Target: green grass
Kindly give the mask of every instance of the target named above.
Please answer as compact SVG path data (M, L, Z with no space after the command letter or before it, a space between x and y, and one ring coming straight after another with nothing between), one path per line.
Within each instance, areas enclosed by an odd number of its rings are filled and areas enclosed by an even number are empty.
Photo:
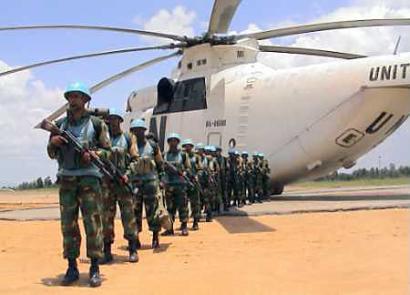
M397 178L373 179L363 179L347 181L314 181L298 182L294 184L295 186L309 188L327 188L325 187L331 188L344 187L367 186L382 186L399 185L403 185L410 184L410 177L401 177Z

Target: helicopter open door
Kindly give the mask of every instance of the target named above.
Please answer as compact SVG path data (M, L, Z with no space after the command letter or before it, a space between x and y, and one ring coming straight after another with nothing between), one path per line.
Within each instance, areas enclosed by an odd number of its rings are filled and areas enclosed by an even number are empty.
M206 85L204 77L190 79L176 82L167 78L162 78L157 85L157 105L155 106L153 114L155 115L173 113L201 110L207 109L206 92Z

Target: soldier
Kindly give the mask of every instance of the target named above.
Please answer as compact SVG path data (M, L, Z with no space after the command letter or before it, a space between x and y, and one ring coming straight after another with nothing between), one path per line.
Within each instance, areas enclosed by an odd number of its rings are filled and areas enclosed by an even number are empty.
M208 166L210 174L211 186L212 197L211 202L212 210L215 212L220 213L220 209L222 204L222 197L220 193L220 168L218 162L216 158L216 147L212 145L211 145L205 148L205 149L208 159Z
M212 154L217 150L212 146L209 145L204 147L204 152L202 156L204 170L206 170L206 177L204 187L204 194L203 203L204 209L207 215L206 221L211 223L213 216L213 211L215 204L216 196L218 187L217 180L217 175L219 170L218 165Z
M124 231L124 238L128 241L129 257L129 261L134 263L138 261L138 257L137 250L139 242L138 237L138 230L134 210L134 202L132 193L119 183L108 180L104 181L109 187L103 190L103 212L104 256L103 263L110 263L113 259L111 251L111 246L114 241L114 221L116 213L116 207L118 202L120 208L122 224ZM122 115L114 109L110 109L109 115L107 119L110 133L112 149L110 159L113 163L120 171L121 173L125 174L131 161L131 160L138 161L138 156L135 136L130 136L129 134L122 131L120 125L123 121Z
M236 205L240 208L247 204L246 203L244 192L244 169L243 160L239 151L235 151L235 155L237 168L237 183L236 181L238 195L237 193Z
M76 260L80 253L81 236L78 221L79 208L81 209L87 240L87 255L91 260L89 275L90 287L97 287L101 285L101 281L99 269L99 261L103 256L103 244L101 208L102 200L100 183L102 175L96 166L91 163L91 156L106 156L110 148L110 143L107 125L100 119L89 115L85 108L85 104L91 100L91 95L88 87L78 81L68 86L64 94L69 104L68 115L55 123L58 127L69 132L91 151L80 154L73 148L62 135L51 135L47 149L50 158L57 159L59 168L57 175L60 186L60 200L61 226L63 238L64 256L68 261L68 269L62 281L62 285L69 285L79 279L79 273Z
M191 170L191 165L190 160L187 154L180 150L178 146L181 140L179 135L175 133L171 133L167 138L167 142L169 146L168 152L166 152L164 157L166 161L173 165L178 170L179 174L174 174L167 171L164 179L166 191L165 195L168 212L170 213L173 222L175 222L175 217L177 210L179 215L179 219L181 223L181 232L182 236L188 236L189 232L187 226L189 214L188 212L187 185L186 181L182 178L180 174L184 174L185 174ZM163 232L163 235L174 235L173 227L172 228Z
M264 159L264 155L263 153L259 153L259 157L261 164L262 184L263 199L264 198L269 198L269 181L270 169L268 160Z
M216 148L216 159L220 169L219 178L219 194L222 201L224 211L228 211L229 204L228 200L227 187L227 179L228 169L227 160L222 154L222 148L218 146Z
M239 192L237 191L238 185L238 172L237 161L235 155L235 151L234 149L230 149L228 153L229 157L228 158L228 187L227 185L228 191L228 196L229 206L231 206L231 202L236 200L238 198L238 194Z
M137 194L135 196L135 214L139 232L142 231L142 221L143 203L145 207L146 217L149 226L149 230L153 232L152 245L153 249L159 248L159 232L161 227L159 217L157 213L160 199L159 184L159 176L163 175L163 160L162 155L157 143L152 140L148 140L145 135L147 129L144 120L136 119L131 122L130 129L132 133L136 136L137 147L140 160L136 162L132 162L129 167L127 174L132 182L138 190Z
M262 202L262 197L263 193L262 188L262 180L261 167L259 157L259 153L254 151L253 156L253 173L252 171L253 179L253 186L254 184L253 190L255 195L255 199L260 203Z
M191 164L191 178L194 183L194 187L188 187L187 192L191 207L193 222L192 230L199 230L199 223L201 216L200 186L198 179L198 175L202 169L202 165L200 156L193 151L194 145L191 139L187 139L182 142L182 146L187 154L190 160Z
M248 157L249 157L249 155L247 151L243 151L242 153L243 165L243 194L245 198L245 200L247 199L251 205L252 204L254 203L253 187L252 182L252 164Z
M196 150L199 157L201 161L202 169L198 174L199 183L202 189L201 200L201 208L204 208L206 215L206 222L212 222L212 209L210 205L210 201L212 197L211 186L209 167L208 159L205 153L205 147L203 143L198 143L196 146Z

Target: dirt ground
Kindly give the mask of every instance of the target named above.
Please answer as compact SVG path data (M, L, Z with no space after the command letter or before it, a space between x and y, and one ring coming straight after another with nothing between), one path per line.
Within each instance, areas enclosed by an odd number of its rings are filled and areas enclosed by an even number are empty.
M41 189L39 190L17 191L0 191L0 211L20 209L35 208L42 208L47 207L58 206L58 189Z
M81 280L77 285L70 287L60 287L59 282L67 266L61 256L61 237L58 221L19 222L0 221L0 294L80 294L89 293L110 294L398 294L409 294L410 263L410 241L409 236L410 210L384 210L254 217L223 217L212 223L201 223L201 231L191 233L189 237L174 236L161 239L162 248L154 253L149 247L151 237L145 230L141 238L144 245L140 253L140 262L136 264L127 264L127 254L120 224L116 223L118 236L114 248L116 263L101 268L104 280L102 287L91 290L87 285L88 261L85 257L84 242L80 264Z

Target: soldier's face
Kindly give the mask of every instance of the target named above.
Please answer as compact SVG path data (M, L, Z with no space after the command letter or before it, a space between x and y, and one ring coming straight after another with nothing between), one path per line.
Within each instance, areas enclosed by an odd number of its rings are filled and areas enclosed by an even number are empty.
M145 136L145 131L147 131L143 128L134 128L130 130L132 131L131 132L139 138L141 138Z
M173 138L172 138L168 140L169 147L172 149L178 148L177 147L179 143L179 141L177 139Z
M76 111L84 109L84 107L87 101L86 97L81 93L79 92L70 92L67 96L68 104L69 102L69 107L71 111Z
M185 151L189 153L191 153L193 148L193 146L188 144L189 145L185 145Z
M108 123L110 127L111 128L116 131L120 129L121 120L117 117L109 117L108 119Z

